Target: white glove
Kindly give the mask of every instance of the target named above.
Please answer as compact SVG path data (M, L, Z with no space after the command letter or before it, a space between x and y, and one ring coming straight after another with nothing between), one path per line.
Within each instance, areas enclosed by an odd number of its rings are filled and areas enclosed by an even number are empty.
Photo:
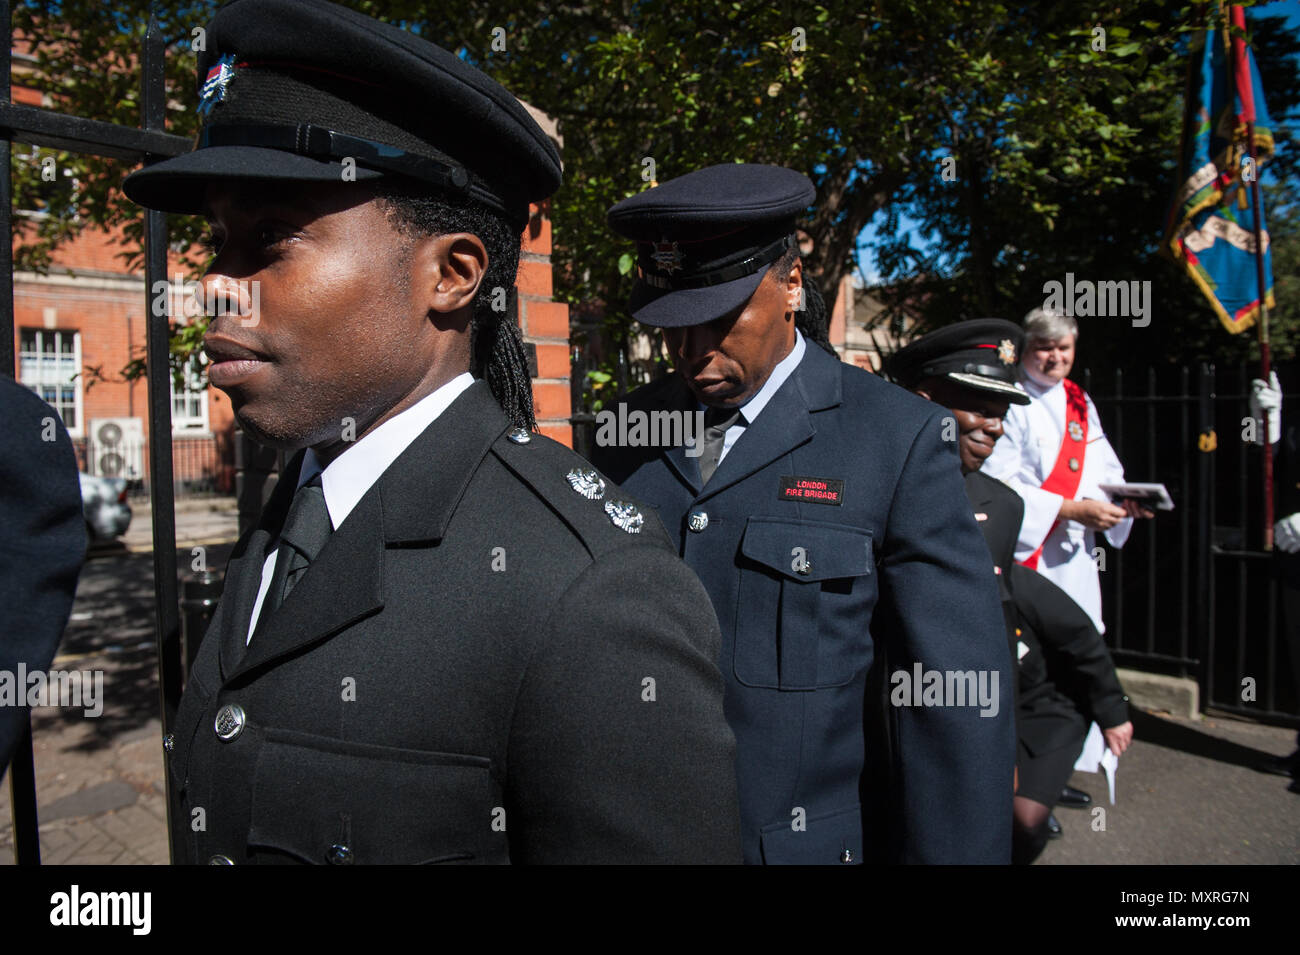
M1270 381L1267 385L1262 379L1252 379L1249 401L1251 414L1257 420L1262 420L1267 413L1268 433L1268 441L1270 445L1279 442L1281 435L1281 423L1280 416L1282 401L1282 395L1275 371L1270 373ZM1263 440L1259 440L1255 443L1264 444Z
M1300 512L1290 515L1276 522L1274 529L1274 543L1276 547L1286 553L1292 554L1300 552Z

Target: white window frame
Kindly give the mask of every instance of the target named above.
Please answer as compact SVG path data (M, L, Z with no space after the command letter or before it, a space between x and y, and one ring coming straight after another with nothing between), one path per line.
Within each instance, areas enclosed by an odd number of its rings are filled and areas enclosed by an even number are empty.
M174 437L189 436L206 437L211 435L208 402L208 389L199 375L187 364L185 373L187 386L184 390L184 398L199 400L199 415L178 414L178 395L174 376L169 375L169 386L171 406L172 433Z
M41 386L63 387L69 384L73 386L74 401L73 405L76 417L76 427L67 427L67 421L62 422L71 438L81 438L85 436L85 420L82 366L81 334L79 330L20 327L18 366L19 382L44 399L44 395L39 390ZM73 356L76 372L70 382L48 381L38 375L37 381L30 381L23 371L23 356L31 353L23 347L25 338L30 333L34 336L37 361L41 362L43 340L42 336L56 335L55 356L60 355L57 337L71 335L73 339Z

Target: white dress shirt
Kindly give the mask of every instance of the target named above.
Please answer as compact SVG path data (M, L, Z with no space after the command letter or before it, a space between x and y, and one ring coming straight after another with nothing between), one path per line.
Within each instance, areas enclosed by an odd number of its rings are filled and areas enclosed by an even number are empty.
M1098 571L1093 555L1096 533L1076 521L1056 521L1064 498L1041 487L1054 468L1066 426L1066 392L1061 382L1046 388L1022 373L1022 384L1031 398L1030 405L1011 405L1003 421L1004 432L981 470L1011 486L1025 501L1025 510L1014 559L1025 561L1041 545L1043 550L1036 568L1072 597L1089 614L1098 630L1104 632ZM1095 405L1087 396L1087 441L1080 481L1074 499L1110 500L1098 485L1124 482L1124 469L1104 433ZM1113 547L1122 547L1129 535L1133 519L1126 517L1104 534Z
M757 393L744 405L740 408L743 418L725 431L723 447L719 459L719 466L731 448L744 432L748 426L753 424L758 416L801 361L806 351L805 339L796 327L796 341L789 354L774 367L767 380ZM700 410L706 410L701 403Z
M295 490L320 473L323 492L333 531L337 531L357 504L386 470L401 454L475 379L466 371L365 435L323 469L312 448L306 449ZM278 538L273 543L264 563L259 590L250 620L246 643L251 642L272 577L279 544Z

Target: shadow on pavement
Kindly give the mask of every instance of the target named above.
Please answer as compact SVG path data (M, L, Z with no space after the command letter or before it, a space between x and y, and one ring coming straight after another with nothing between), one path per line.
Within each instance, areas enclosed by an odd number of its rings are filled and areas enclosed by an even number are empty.
M1131 713L1135 738L1144 742L1223 763L1261 771L1261 764L1274 755L1270 752L1239 744L1183 724L1132 708Z

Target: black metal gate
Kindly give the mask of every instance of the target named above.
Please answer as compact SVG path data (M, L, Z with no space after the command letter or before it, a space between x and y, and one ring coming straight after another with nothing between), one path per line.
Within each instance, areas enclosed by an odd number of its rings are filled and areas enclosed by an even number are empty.
M1134 382L1120 370L1103 377L1084 372L1083 384L1097 405L1105 429L1131 480L1165 482L1175 502L1175 510L1137 524L1123 550L1105 549L1101 576L1106 637L1118 664L1195 679L1199 683L1201 705L1287 725L1300 725L1300 707L1287 637L1300 623L1283 613L1283 596L1294 565L1279 553L1262 551L1262 449L1246 440L1250 370L1243 366L1226 373L1204 364L1194 374L1186 367L1149 368ZM1291 419L1290 402L1300 402L1300 390L1284 400L1284 416ZM1275 486L1289 479L1284 467L1275 476ZM1284 394L1292 368L1282 367Z
M142 128L128 127L11 103L12 26L10 0L0 0L0 19L5 39L0 59L0 214L5 238L0 247L0 373L14 376L14 299L13 295L11 146L15 142L120 159L134 163L149 162L190 151L190 140L165 133L164 38L152 19L142 45ZM144 296L146 300L150 478L153 490L152 519L158 670L163 735L169 732L177 708L183 675L180 639L172 458L168 316L149 307L149 289L166 278L167 235L165 213L146 212ZM31 733L29 727L18 745L9 771L17 864L40 864ZM170 814L170 776L164 772L168 809Z

